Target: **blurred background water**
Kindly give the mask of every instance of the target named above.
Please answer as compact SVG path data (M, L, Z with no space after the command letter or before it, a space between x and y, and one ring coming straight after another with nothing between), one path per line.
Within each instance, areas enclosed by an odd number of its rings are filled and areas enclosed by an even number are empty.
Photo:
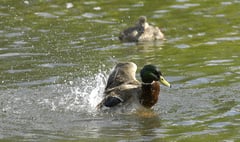
M240 21L239 17L240 0L232 0L205 1L197 0L145 0L141 1L133 0L119 1L115 0L103 1L68 1L46 0L1 0L0 9L0 109L0 141L7 141L138 141L182 141L186 142L195 141L226 141L231 142L240 140L240 57ZM138 72L141 67L149 63L154 64L160 68L174 88L161 87L161 94L159 102L153 108L154 117L147 118L131 114L110 114L96 111L95 107L101 99L108 73L116 63L124 61L132 61L138 65ZM134 23L140 15L145 15L151 23L160 27L163 31L167 40L163 41L143 43L121 43L118 39L119 32Z

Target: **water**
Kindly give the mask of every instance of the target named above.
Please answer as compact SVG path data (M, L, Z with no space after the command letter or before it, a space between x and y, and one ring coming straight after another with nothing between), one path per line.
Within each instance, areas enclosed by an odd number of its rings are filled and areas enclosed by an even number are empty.
M156 0L146 1L73 1L66 2L56 1L2 1L0 8L0 65L0 140L5 141L147 141L182 141L186 142L195 141L240 141L240 93L239 88L240 60L239 35L240 28L239 11L240 1L236 0L218 1L181 0L169 1L160 1ZM144 64L151 63L160 67L167 80L174 86L170 89L162 86L160 99L153 109L141 114L132 112L118 113L107 113L96 110L95 106L100 102L108 74L114 65L121 61L132 61L138 65L138 72ZM167 39L166 41L142 43L122 43L118 41L118 35L121 30L134 23L142 15L147 16L150 22L161 27ZM136 76L139 80L139 72Z

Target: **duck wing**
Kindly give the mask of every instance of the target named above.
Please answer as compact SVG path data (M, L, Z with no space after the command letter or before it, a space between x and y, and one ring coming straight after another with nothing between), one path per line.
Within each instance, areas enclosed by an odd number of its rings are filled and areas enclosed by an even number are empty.
M135 27L131 27L126 29L120 33L119 38L120 40L125 41L133 41L137 42L139 37L141 36L144 31L144 28L139 26L133 26Z
M123 84L138 84L140 83L136 80L135 75L137 68L136 64L135 64L131 62L126 62L128 63L118 63L114 68L114 69L109 76L105 90L107 90Z
M139 96L137 95L141 94L141 85L139 84L124 84L110 89L108 89L103 93L105 93L105 97L104 98L101 102L97 107L100 108L104 106L109 107L113 107L121 103L125 103L126 102L135 96Z
M141 41L151 41L155 40L164 39L164 35L159 28L152 25L149 25L140 36L138 40Z

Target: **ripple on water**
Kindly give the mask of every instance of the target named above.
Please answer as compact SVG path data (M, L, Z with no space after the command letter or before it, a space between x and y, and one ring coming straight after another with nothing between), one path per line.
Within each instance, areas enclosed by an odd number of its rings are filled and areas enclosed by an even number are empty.
M215 45L219 43L216 41L210 41L205 43L207 45Z
M43 67L50 68L61 67L65 67L74 66L77 64L65 63L44 63L46 64L41 64L38 66Z
M162 10L157 10L153 12L155 13L159 13L157 14L162 13L160 14L164 13L168 13L169 11L170 10L166 10L160 9Z
M185 120L187 121L182 121L174 123L173 126L187 126L194 125L198 123L203 123L203 121L197 120Z
M96 19L92 20L91 21L91 22L105 24L115 24L116 22L104 20Z
M46 12L35 12L34 14L41 17L48 18L58 18L60 17Z
M236 41L240 40L240 37L224 37L220 38L215 38L216 41Z
M97 13L99 14L92 13L88 13L90 12L82 14L83 17L88 18L97 18L101 17L105 15L105 13Z
M240 74L240 66L233 66L229 68L232 72L234 72L238 74Z
M58 79L59 81L60 77L58 76L53 76L45 79L30 81L24 82L20 82L13 85L16 85L20 87L27 87L40 85L49 84L53 84L57 82Z
M228 111L223 114L223 117L231 116L240 115L240 105L238 105L236 106L232 108L230 108L232 109Z
M13 74L17 73L30 72L33 70L31 69L23 69L19 70L11 69L12 70L8 70L5 72Z
M186 2L190 0L188 0L175 0L178 2Z
M0 16L9 16L11 14L5 13L0 12Z
M73 3L69 2L67 3L66 4L66 8L69 9L73 7L74 7Z
M4 54L0 54L0 59L3 58L14 57L18 56L23 57L36 56L47 55L43 53L6 53Z
M234 60L230 59L226 59L220 60L221 59L217 60L213 60L205 61L205 64L208 66L212 66L225 65L229 65L233 64Z
M118 11L129 11L131 9L129 8L118 8Z
M85 1L84 4L87 5L93 5L98 3L95 1Z
M151 17L155 18L158 18L163 17L167 12L168 14L169 10L156 10L155 12L154 10L154 15Z
M138 2L140 3L133 4L132 7L143 7L144 5L144 3L142 2Z
M200 78L194 79L186 82L186 84L188 84L192 86L203 84L207 84L211 82L212 79L204 77L202 77Z
M175 45L175 47L183 49L186 48L190 48L190 45L184 44L177 44L179 45Z
M22 32L9 32L3 35L7 38L19 37L25 34Z
M218 128L222 128L233 124L230 122L215 122L217 123L213 123L208 126L209 127Z
M227 5L231 5L233 3L231 2L221 2L221 4L226 6Z
M28 42L21 40L17 41L12 42L17 45L21 45L20 46L27 44Z
M187 8L200 6L200 4L194 3L185 3L187 4L178 5L174 5L170 6L170 8L181 9L187 9Z

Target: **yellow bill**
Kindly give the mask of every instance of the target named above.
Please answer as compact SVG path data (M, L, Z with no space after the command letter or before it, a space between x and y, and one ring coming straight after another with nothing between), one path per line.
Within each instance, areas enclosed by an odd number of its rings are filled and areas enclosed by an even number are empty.
M164 85L171 88L171 84L167 81L165 80L163 76L160 76L160 82Z

